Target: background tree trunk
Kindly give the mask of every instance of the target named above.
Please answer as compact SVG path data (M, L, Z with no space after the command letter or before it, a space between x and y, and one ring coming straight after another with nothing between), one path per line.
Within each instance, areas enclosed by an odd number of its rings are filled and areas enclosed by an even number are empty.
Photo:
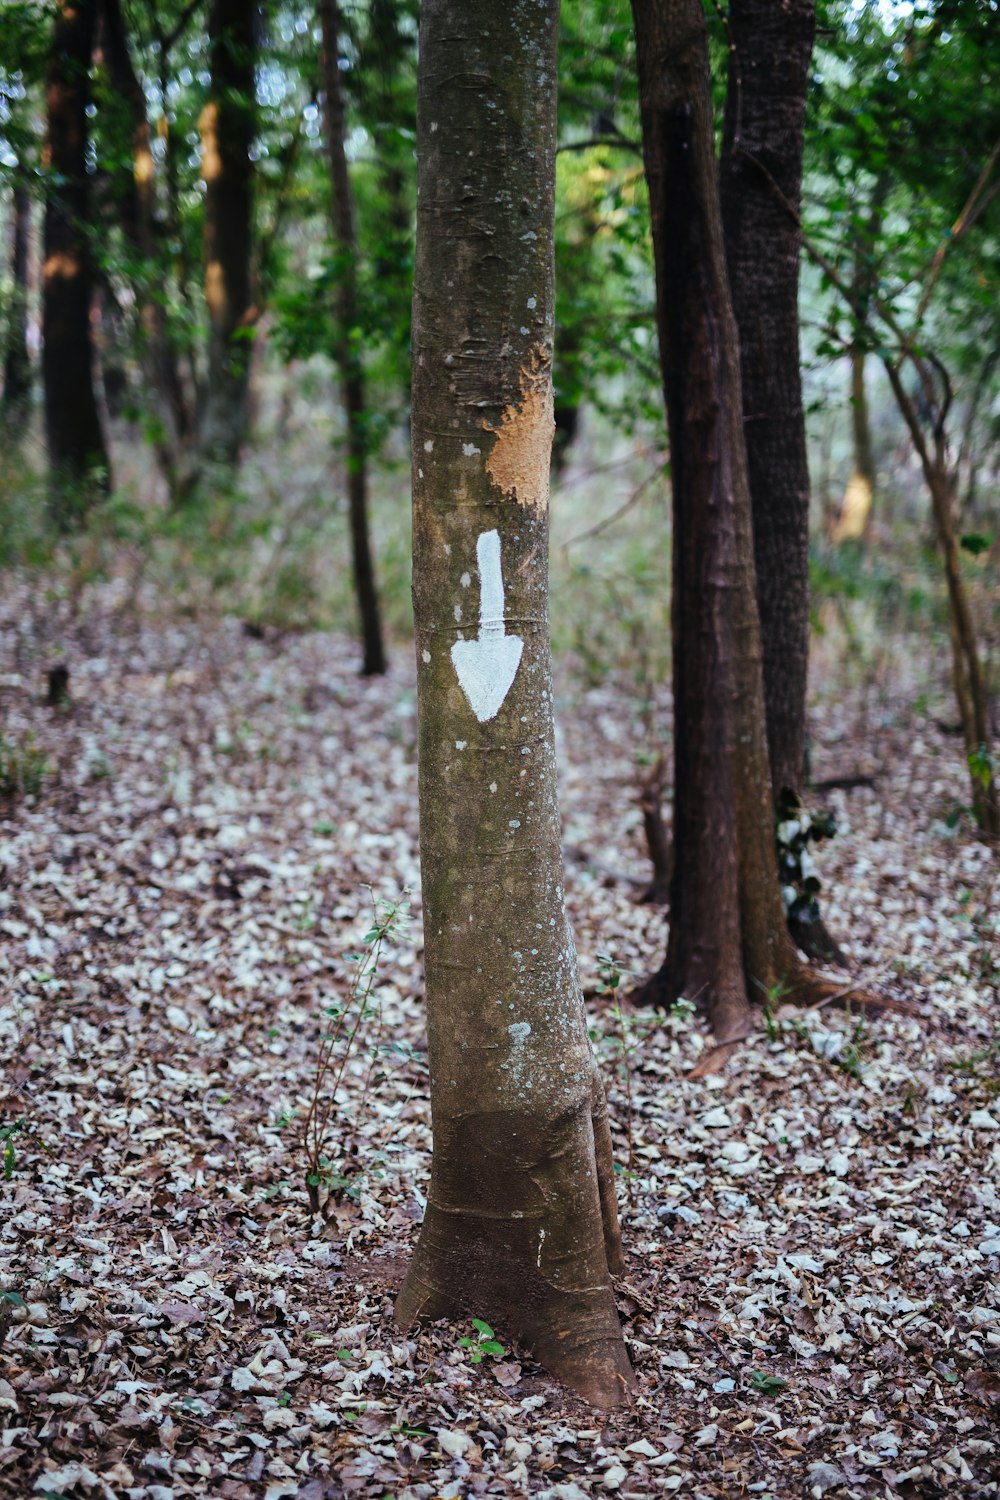
M210 322L208 373L201 429L201 450L207 460L235 467L247 427L250 344L255 319L251 291L252 207L253 168L250 154L255 130L255 33L258 7L249 0L213 0L209 18L210 97L201 113L202 173L206 185L204 228L204 291Z
M131 160L123 170L118 194L120 223L126 240L139 265L136 279L142 359L147 395L156 419L155 451L173 499L180 499L188 492L194 479L191 447L194 436L194 421L169 335L155 213L155 164L145 91L133 65L126 23L119 0L101 0L101 44L108 80L115 93L126 102L131 118Z
M874 464L866 381L866 352L863 344L855 341L849 350L850 368L850 398L853 451L853 468L842 499L840 510L832 535L833 542L838 545L848 542L863 543L868 535L874 502Z
M868 536L875 497L875 470L866 381L866 344L860 328L849 348L851 372L850 395L853 448L853 470L842 500L840 513L831 539L837 544L851 541L863 543ZM878 293L878 264L872 249L881 231L891 184L889 173L884 167L873 184L863 232L856 232L851 288L853 305L866 317L872 300ZM798 217L800 204L797 198L790 206Z
M564 906L547 611L548 475L552 430L553 237L557 0L425 0L421 13L418 137L419 186L413 346L414 597L418 678L421 849L434 1146L432 1179L421 1237L396 1309L399 1322L474 1312L527 1344L550 1371L599 1406L622 1402L632 1379L610 1286L609 1269L622 1265L605 1099L590 1049L573 944Z
M336 358L341 380L347 432L346 457L350 525L354 578L362 632L364 676L384 673L386 665L368 522L368 427L357 284L358 245L354 219L353 197L346 152L346 113L339 73L341 22L337 0L319 0L323 42L324 111L332 186L332 230L337 263L336 302Z
M804 998L823 986L801 962L788 934L778 881L771 782L766 739L762 657L756 604L750 495L743 432L739 345L727 281L715 156L707 34L700 0L634 0L644 148L652 214L660 350L670 438L674 519L673 636L675 743L674 871L666 962L636 998L666 1004L682 995L706 1009L719 1040L737 1040L755 1024L752 1005L789 993Z
M94 388L94 368L90 318L92 283L86 234L89 218L90 196L87 170L89 74L95 23L95 0L61 0L57 6L47 80L46 199L42 298L43 354L46 429L51 476L50 504L57 524L68 528L86 509L90 487L110 488L110 464Z
M757 604L761 630L768 751L775 807L802 802L806 776L806 712L809 642L809 524L810 486L800 364L798 303L801 232L785 206L800 207L806 94L815 25L814 0L790 0L776 7L771 0L733 0L729 10L730 49L724 137L720 167L720 197L728 278L739 338L744 430L753 530ZM843 956L821 921L789 920L793 938L812 958L843 962Z
M809 479L800 369L798 310L800 232L775 192L770 177L797 212L800 204L805 101L815 22L814 0L733 0L729 8L730 53L720 190L727 269L739 339L744 423L763 658L768 745L775 798L784 788L800 794L804 783L808 645Z
M18 168L13 184L11 226L11 258L10 262L12 289L5 333L3 402L2 411L10 433L17 434L31 397L31 366L27 340L28 318L28 276L31 206L29 188L23 168Z

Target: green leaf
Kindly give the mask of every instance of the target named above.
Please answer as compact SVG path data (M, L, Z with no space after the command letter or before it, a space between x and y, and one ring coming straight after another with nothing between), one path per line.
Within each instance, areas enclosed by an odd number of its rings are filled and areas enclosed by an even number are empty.
M772 1395L777 1393L789 1383L783 1377L766 1374L761 1371L754 1371L751 1377L750 1386L751 1390L763 1394Z
M976 533L971 533L961 536L960 546L974 557L978 557L983 552L988 550L993 542L993 536Z
M473 1326L483 1338L490 1339L494 1337L494 1330L483 1320L474 1318L472 1321Z

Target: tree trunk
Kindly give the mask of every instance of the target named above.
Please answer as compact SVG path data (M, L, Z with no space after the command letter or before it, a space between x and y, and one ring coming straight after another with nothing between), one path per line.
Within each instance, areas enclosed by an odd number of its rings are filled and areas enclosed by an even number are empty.
M850 350L851 382L850 404L853 445L853 469L842 500L840 512L831 537L837 546L847 542L863 543L867 537L874 501L874 465L866 384L866 353L863 344L855 341Z
M806 94L815 25L814 0L790 0L777 7L772 0L733 0L729 13L730 49L724 137L720 167L720 196L728 277L739 338L744 432L752 515L757 601L761 634L768 749L775 805L803 802L805 770L809 635L809 520L810 488L800 363L798 301L801 233L786 204L799 214ZM789 920L795 942L815 959L843 962L843 955L821 921Z
M739 339L744 423L762 647L768 745L775 798L785 789L801 794L804 779L808 636L808 558L809 480L800 369L798 310L800 232L775 192L770 177L797 212L800 201L806 88L815 25L814 0L732 0L729 10L730 54L720 189L727 269Z
M251 290L252 198L253 172L251 154L255 124L255 30L258 7L247 0L213 0L209 18L210 98L201 112L202 173L206 188L204 216L204 293L210 322L208 372L201 428L201 447L205 459L234 468L246 434L251 340L255 319Z
M127 103L131 118L131 165L124 168L118 196L121 229L138 264L137 289L142 359L147 397L151 402L156 424L154 443L158 461L173 499L181 499L189 490L194 478L191 448L194 436L194 422L169 333L163 282L163 269L155 218L155 162L145 91L133 65L125 20L119 0L101 0L101 39L103 58L112 90Z
M954 498L943 415L939 420L930 442L924 432L915 403L905 389L898 366L890 359L883 360L897 404L913 440L931 499L936 531L944 560L948 602L954 688L962 724L974 816L979 828L990 838L1000 838L1000 790L990 746L989 697L980 661L975 627L961 571L960 553L953 512ZM931 371L912 352L910 357L921 378L921 385L925 392L933 390Z
M745 1036L755 1023L753 1006L786 995L802 998L833 989L803 966L788 934L777 874L774 819L766 736L762 656L756 601L750 495L743 432L739 345L727 281L715 157L707 35L701 0L634 0L645 160L652 211L659 342L672 457L673 521L673 650L675 767L674 864L668 949L663 968L639 991L639 1000L667 1005L681 995L705 1008L720 1041Z
M66 529L83 516L94 488L110 489L109 459L95 394L90 314L92 283L87 243L90 195L87 169L89 73L95 22L95 0L58 0L47 79L46 199L42 298L43 356L46 428L51 477L50 502L56 524Z
M337 263L336 320L336 357L341 383L347 433L346 460L353 571L361 625L364 675L384 674L386 667L368 521L368 416L366 405L356 271L358 249L351 182L346 153L346 114L339 73L341 21L337 0L318 0L323 42L324 111L332 184L332 230Z
M528 1346L551 1372L598 1406L624 1401L632 1382L608 1275L622 1266L605 1100L589 1044L573 943L564 906L547 611L548 475L552 430L553 237L557 0L424 0L421 12L418 136L419 188L413 335L414 603L417 647L421 847L434 1149L427 1217L396 1311L403 1328L422 1318L477 1314Z
M875 471L866 383L866 345L860 334L852 342L849 353L851 368L851 415L854 461L852 474L845 491L838 520L831 539L837 544L851 541L864 542L868 534L874 502ZM867 218L863 231L856 231L853 274L851 283L852 305L860 312L863 323L878 291L878 266L871 251L881 231L892 180L887 169L883 167L872 186ZM799 206L797 199L793 206L797 217Z
M20 431L31 397L31 367L27 339L28 315L28 272L31 206L30 193L23 168L18 168L14 180L12 199L11 238L11 270L12 292L9 304L5 344L2 413L9 434L17 435Z

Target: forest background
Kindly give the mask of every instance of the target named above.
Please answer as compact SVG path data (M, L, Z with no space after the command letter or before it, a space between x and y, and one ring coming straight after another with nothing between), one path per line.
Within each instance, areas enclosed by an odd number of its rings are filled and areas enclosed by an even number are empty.
M996 1471L982 1417L997 1396L997 1309L970 1258L960 1359L937 1370L953 1337L932 1325L942 1288L884 1316L926 1329L927 1384L909 1403L942 1431L903 1463L912 1440L831 1449L811 1411L800 1350L773 1342L747 1377L708 1368L703 1397L676 1348L645 1273L630 1279L635 1340L689 1405L689 1453L642 1425L579 1459L583 1420L531 1446L537 1391L502 1344L471 1325L437 1346L379 1345L370 1317L414 1216L404 1183L423 1180L426 1141L413 942L397 947L388 912L414 886L408 417L417 33L416 5L124 5L4 5L0 63L4 263L0 529L5 647L0 782L10 843L4 891L11 1089L0 1126L18 1211L4 1247L24 1257L7 1284L4 1329L22 1364L0 1393L15 1413L62 1392L83 1403L88 1372L115 1359L106 1329L146 1317L165 1351L204 1332L212 1290L248 1311L209 1265L179 1277L172 1219L144 1306L114 1309L62 1284L40 1200L63 1127L103 1138L109 1159L91 1181L95 1214L130 1201L120 1121L93 1125L103 1047L120 1047L137 997L178 987L170 966L201 956L155 1022L167 1040L157 1084L135 1082L136 1129L163 1130L198 1077L216 1127L232 1097L197 1058L234 1001L213 967L225 901L242 910L232 986L263 973L275 1012L257 1026L276 1056L263 1120L226 1123L219 1138L250 1154L234 1185L275 1209L269 1255L305 1241L318 1271L335 1263L342 1307L325 1330L346 1385L329 1423L358 1484L462 1484L524 1464L532 1486L649 1484L643 1463L692 1464L701 1484L781 1486L773 1466L791 1460L825 1488L958 1483L985 1495ZM692 1113L703 1141L752 1116L762 1065L785 1081L808 1190L813 1132L834 1185L844 1144L809 1120L808 1088L875 1090L918 1156L951 1155L956 1197L941 1222L968 1228L984 1266L998 1251L983 1143L996 1123L997 874L988 836L996 725L955 705L956 577L990 702L997 654L997 469L1000 428L997 208L1000 58L995 5L823 6L812 60L805 145L801 335L812 475L810 590L813 822L787 834L785 904L820 902L845 956L871 988L922 1013L939 981L951 1028L927 1053L913 1019L888 1020L884 1049L862 1014L808 1028L767 995L764 1029L717 1111L681 1078L671 1104L661 1078L703 1058L707 1039L683 1008L654 1023L618 1004L621 988L656 966L663 918L634 903L669 832L669 475L656 351L653 265L631 18L626 4L563 4L560 56L552 624L566 724L571 899L598 1044L618 1106L619 1168L648 1269L663 1252L662 1225L702 1227L655 1207L673 1163L644 1178L640 1155ZM70 1409L54 1442L29 1420L2 1451L10 1473L49 1471L52 1491L124 1486L133 1441L182 1487L219 1458L219 1404L202 1391L189 1427L163 1438L163 1411L190 1398L165 1371L166 1406L144 1403L134 1366L117 1371L118 1425ZM297 1494L278 1440L327 1474L315 1440L267 1412L296 1411L281 1382L311 1378L313 1366L281 1338L285 1312L263 1321L260 1353L226 1361L217 1389L254 1403L263 1425L238 1483ZM128 933L124 892L186 870L217 914L163 965L127 952L112 966L68 932ZM349 1128L300 1144L294 1124L317 1068L317 1006L332 977L357 1008L357 1043L337 1081ZM442 1366L439 1414L393 1407L394 1425L357 1398L425 1360ZM198 1215L205 1150L168 1156L147 1184L160 1213ZM90 895L49 911L16 894L24 874L83 859ZM400 1097L393 1100L366 976L377 947L388 1008L398 1004ZM744 1430L779 1435L766 1454L740 1437L730 1391L804 1406ZM821 1263L799 1243L777 1262L792 1328ZM755 1153L739 1130L708 1153L729 1195ZM729 35L724 11L708 13L720 130ZM480 1431L482 1366L492 1365L504 1433ZM99 1069L60 1102L59 1069L78 1070L75 1024ZM45 1324L57 1321L66 1379L51 1384ZM175 1031L192 1050L187 1082L168 1076ZM819 1360L839 1367L841 1329L820 1324ZM831 808L840 829L826 858L810 850ZM376 744L387 756L391 788L360 766ZM962 1412L932 1416L935 1401L964 1380ZM358 983L342 955L372 932ZM157 1490L153 1463L128 1473L137 1495ZM284 874L274 862L284 838L306 842ZM922 870L913 907L886 892ZM362 878L385 903L363 924ZM96 1282L110 1242L93 1230ZM779 1126L770 1144L781 1158L795 1134ZM150 816L161 825L147 848L136 830ZM587 774L587 745L600 746L601 775ZM115 858L96 853L108 827Z

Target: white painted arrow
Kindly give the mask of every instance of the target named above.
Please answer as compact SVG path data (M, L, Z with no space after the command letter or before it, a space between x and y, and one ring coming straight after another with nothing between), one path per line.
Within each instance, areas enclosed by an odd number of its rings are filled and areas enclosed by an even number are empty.
M496 529L480 534L477 543L477 559L480 578L480 617L478 639L474 641L458 640L452 647L451 656L459 683L479 723L486 722L497 714L509 691L519 666L524 644L521 637L506 634L504 620L504 588L502 576L500 538Z

